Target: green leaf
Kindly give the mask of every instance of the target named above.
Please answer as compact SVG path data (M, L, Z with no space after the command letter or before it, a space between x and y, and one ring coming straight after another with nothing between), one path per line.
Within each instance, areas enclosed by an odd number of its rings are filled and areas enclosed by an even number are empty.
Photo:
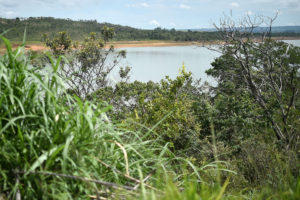
M66 160L67 158L67 156L70 144L74 137L73 133L72 135L71 135L68 137L64 146L63 154L62 154L64 159Z
M56 153L56 154L60 151L62 150L64 145L63 146L57 147L57 146L46 152L39 156L37 160L33 163L29 169L25 174L25 176L29 174L29 173L33 171L44 163L47 159L48 158L54 153Z
M17 120L28 118L34 118L37 116L33 115L24 115L20 116L10 119L6 125L0 130L0 134L2 134L9 126L14 125Z
M64 149L65 145L62 145L54 151L51 156L49 154L50 158L47 160L45 169L49 169L49 167L51 167L53 163L55 160L55 159L60 152Z
M10 41L1 35L0 36L0 37L3 41L6 47L8 53L10 64L11 66L14 62L13 63L12 51L12 47Z
M56 62L55 66L53 66L53 69L55 73L56 73L61 61L62 57L63 56L59 56Z
M228 184L229 184L229 178L227 178L220 191L218 195L215 200L220 200L222 197L226 189Z

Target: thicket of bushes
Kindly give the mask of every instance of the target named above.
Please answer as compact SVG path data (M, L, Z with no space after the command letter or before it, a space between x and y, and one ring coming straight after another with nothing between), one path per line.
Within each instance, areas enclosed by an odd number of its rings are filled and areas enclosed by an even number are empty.
M181 165L187 162L180 158L175 156L168 149L168 145L163 145L155 140L147 140L143 138L141 133L120 129L106 120L105 113L109 108L98 105L88 101L84 101L67 93L64 87L64 81L58 76L57 71L60 66L60 57L57 61L48 56L52 63L49 67L31 65L31 59L25 55L24 47L22 46L13 51L8 40L2 37L7 47L7 53L0 58L0 104L1 120L0 126L1 130L0 151L0 190L1 198L8 199L14 199L20 196L24 199L63 199L80 198L84 199L101 193L107 193L105 185L96 182L103 181L115 183L114 188L123 188L125 184L132 189L138 183L139 179L155 171L168 174L173 172L182 173ZM183 180L179 176L174 179ZM153 178L154 183L157 178ZM198 173L195 167L195 173Z

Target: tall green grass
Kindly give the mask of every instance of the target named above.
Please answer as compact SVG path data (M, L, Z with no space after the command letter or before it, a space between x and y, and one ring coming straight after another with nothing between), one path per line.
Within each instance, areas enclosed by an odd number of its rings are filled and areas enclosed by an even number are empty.
M91 196L112 193L112 189L120 191L126 189L125 195L131 194L128 189L132 190L136 193L145 187L159 193L157 189L149 185L153 183L157 186L163 186L168 176L172 176L174 181L182 181L183 172L182 165L192 170L185 177L193 176L200 179L201 169L196 168L192 163L176 156L168 149L168 144L162 146L160 142L153 140L144 140L141 133L117 129L116 126L107 121L105 113L111 107L104 107L99 104L83 101L77 97L68 95L64 86L64 81L57 75L62 57L55 61L49 56L52 65L47 69L42 66L31 65L32 60L28 58L23 45L13 51L9 41L1 36L7 50L6 54L0 57L0 194L9 199L59 199L85 199ZM141 187L139 186L140 178L148 176L152 179Z
M63 80L56 74L61 58L54 62L50 56L51 68L47 74L36 66L32 66L24 53L24 47L22 46L13 51L8 40L2 37L8 52L0 58L0 187L0 193L5 195L9 198L14 198L19 195L24 199L45 198L86 198L86 195L94 194L103 189L103 186L95 183L78 179L70 179L56 175L43 174L40 172L47 172L56 173L112 182L121 185L133 184L132 182L123 176L123 173L138 178L138 167L146 174L159 166L165 166L171 159L168 149L157 145L157 143L150 141L142 141L137 133L119 131L111 124L104 120L105 112L108 108L98 106L89 102L84 102L67 94L63 85ZM119 174L103 165L99 161L103 162L122 172ZM123 156L126 151L127 157Z

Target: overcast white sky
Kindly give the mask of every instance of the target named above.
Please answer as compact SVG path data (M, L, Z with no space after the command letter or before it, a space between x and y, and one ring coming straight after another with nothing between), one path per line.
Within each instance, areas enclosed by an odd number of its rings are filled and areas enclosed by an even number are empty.
M263 15L273 17L275 12L279 11L279 15L274 25L284 26L289 25L300 25L300 0L216 0L0 0L0 17L12 18L19 17L28 17L49 16L58 18L85 19L95 19L99 22L108 22L116 24L126 25L141 28L153 28L158 27L182 29L185 28L205 28L212 27L213 22L218 22L224 14L228 14L232 11L233 17L240 18L247 13L250 15Z

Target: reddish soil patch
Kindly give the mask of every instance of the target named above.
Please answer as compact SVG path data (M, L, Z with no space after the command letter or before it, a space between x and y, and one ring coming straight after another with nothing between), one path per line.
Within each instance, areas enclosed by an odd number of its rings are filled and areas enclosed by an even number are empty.
M39 51L43 51L49 49L45 46L43 45L34 44L30 44L32 45L26 45L25 48L26 50Z
M221 41L214 41L206 42L208 41L202 42L185 42L165 41L116 41L118 42L113 42L108 45L114 45L115 48L121 48L142 47L154 47L175 46L185 46L194 45L199 46L212 45L223 44L223 42ZM27 50L38 51L45 51L50 49L45 46L46 45L40 44L29 44L25 46L26 51ZM275 37L272 39L279 40L299 40L300 38L298 37ZM5 47L3 46L1 47L0 48L0 53L6 52L5 51ZM17 48L20 44L13 44L13 49Z

